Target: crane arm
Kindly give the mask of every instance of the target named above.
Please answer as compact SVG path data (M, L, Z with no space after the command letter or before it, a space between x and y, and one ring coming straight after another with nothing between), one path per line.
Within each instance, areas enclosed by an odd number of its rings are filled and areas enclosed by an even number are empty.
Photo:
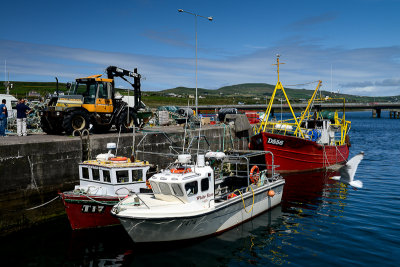
M108 66L106 70L108 78L110 79L114 79L115 77L119 77L129 83L133 87L134 91L134 99L135 109L139 109L141 105L141 82L140 84L141 75L137 72L137 68L135 68L133 72L114 66ZM134 83L129 82L125 77L130 77L134 78Z

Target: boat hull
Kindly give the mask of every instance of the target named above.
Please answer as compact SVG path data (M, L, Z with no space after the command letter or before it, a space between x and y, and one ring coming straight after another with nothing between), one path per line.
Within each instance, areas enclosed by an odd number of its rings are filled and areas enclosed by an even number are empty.
M260 150L271 151L274 156L274 165L278 165L275 169L278 173L301 172L322 169L337 164L343 163L348 159L349 153L349 149L347 145L334 146L332 145L321 145L310 140L306 140L292 136L286 136L264 132L262 132L252 137L250 143L250 149L255 150ZM265 162L270 169L272 165L272 160L270 155L266 154L265 157Z
M71 192L63 192L65 193L60 193L70 224L73 230L80 229L95 228L116 225L120 224L119 220L111 215L111 208L119 202L119 198L110 196L98 196L78 194Z
M253 202L253 195L251 190L243 195L246 208L245 209L240 195L223 203L216 203L214 207L201 214L190 216L163 217L155 218L125 217L122 215L117 215L126 230L134 242L159 242L185 240L203 237L220 233L247 221L260 214L280 204L283 192L284 180L272 187L275 192L273 197L268 196L269 187L258 188L254 190L254 205Z

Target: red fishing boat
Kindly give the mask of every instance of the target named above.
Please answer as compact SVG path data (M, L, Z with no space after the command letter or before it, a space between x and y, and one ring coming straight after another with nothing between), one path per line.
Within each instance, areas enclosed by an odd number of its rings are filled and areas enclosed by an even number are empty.
M279 65L284 63L279 63L279 55L277 59L278 81L275 88L263 119L250 141L249 146L250 150L264 150L273 152L277 172L283 173L308 171L327 168L333 165L343 163L348 159L350 144L348 134L351 122L345 120L345 100L326 97L317 99L316 96L322 82L318 80L318 84L311 97L305 110L298 116L295 115L287 95L284 88L279 80ZM283 93L292 116L292 119L282 120L276 120L276 118L271 118L272 108L276 94L279 90ZM339 101L343 102L343 109L333 111L321 111L321 102ZM266 154L265 158L265 162L271 169L272 162L270 157Z
M72 191L60 193L72 229L76 229L95 228L120 224L119 220L111 215L111 208L128 195L146 190L146 180L150 165L148 162L140 161L132 161L128 158L124 157L117 157L111 154L111 150L116 148L115 143L110 143L106 145L110 151L106 154L101 154L97 156L96 160L90 160L82 162L79 166L79 176L80 184Z

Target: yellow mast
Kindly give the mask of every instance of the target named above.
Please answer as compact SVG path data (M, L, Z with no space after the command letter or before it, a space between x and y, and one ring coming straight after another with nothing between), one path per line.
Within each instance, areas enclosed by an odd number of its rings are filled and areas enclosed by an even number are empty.
M279 69L280 64L286 64L284 63L280 63L279 60L280 55L277 55L277 63L272 65L277 65L277 72L278 80L270 100L268 107L267 106L266 116L264 116L263 120L259 127L258 132L265 131L267 126L269 117L272 107L273 103L277 90L282 90L291 112L295 121L297 127L296 132L298 131L304 139L304 136L302 132L303 131L299 131L300 129L300 125L298 122L290 103L284 88L280 82Z
M313 94L309 101L307 106L300 119L299 125L300 124L301 124L304 119L307 113L307 115L308 115L310 111L311 106L315 98L317 92L323 81L319 80L316 89L315 89ZM301 128L297 128L294 134L296 135L296 134L300 129Z

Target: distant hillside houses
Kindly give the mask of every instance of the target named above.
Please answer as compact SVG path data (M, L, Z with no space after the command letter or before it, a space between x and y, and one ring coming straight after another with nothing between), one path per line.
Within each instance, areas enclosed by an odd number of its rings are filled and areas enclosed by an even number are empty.
M173 93L167 93L166 96L169 97L175 97L182 98L182 95L177 94Z
M40 93L39 93L36 91L29 91L28 96L40 97L41 96Z

